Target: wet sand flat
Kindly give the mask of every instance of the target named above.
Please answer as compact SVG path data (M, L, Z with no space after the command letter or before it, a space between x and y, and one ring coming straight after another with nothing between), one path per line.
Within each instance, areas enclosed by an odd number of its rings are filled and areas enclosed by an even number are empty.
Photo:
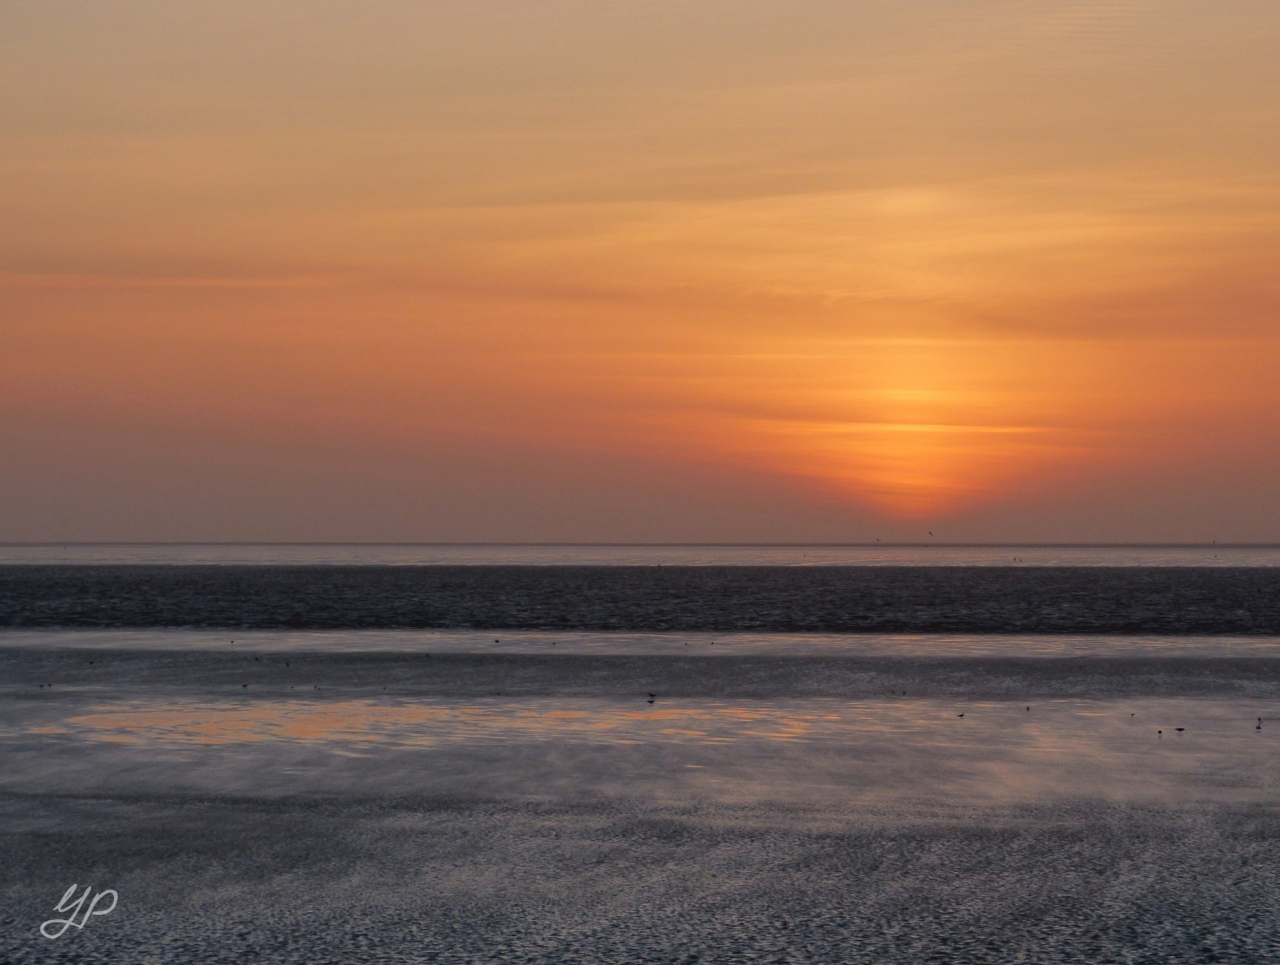
M1268 962L1280 956L1275 904L1280 818L1273 807L1139 807L1091 803L862 813L830 808L708 802L666 806L635 798L574 802L419 800L262 800L200 797L3 797L0 804L6 840L2 953L11 962L820 962ZM71 880L112 886L121 894L118 910L55 942L31 936L27 923L49 915L47 895Z
M517 637L481 649L472 637L435 638L430 658L408 639L397 651L361 650L387 638L259 638L246 648L200 635L125 638L56 634L0 647L0 959L17 962L747 962L1195 962L1280 960L1280 920L1273 901L1280 874L1280 665L1269 640L1136 641L1122 657L1102 657L1110 645L1049 639L993 638L967 658L965 640L719 639L723 652L685 657L685 640L563 638L563 655L544 637ZM52 941L38 934L70 883L118 892L119 907Z

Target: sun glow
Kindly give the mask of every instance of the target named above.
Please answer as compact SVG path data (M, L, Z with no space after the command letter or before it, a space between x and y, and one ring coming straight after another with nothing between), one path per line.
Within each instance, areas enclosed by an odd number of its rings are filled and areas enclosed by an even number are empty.
M661 506L680 504L663 480L704 475L717 492L748 478L775 480L798 506L815 493L863 520L958 517L980 506L1047 493L1065 479L1126 479L1227 458L1243 479L1270 473L1280 399L1280 226L1277 17L1254 4L1212 13L1193 4L1107 6L1114 16L1080 18L1031 4L978 3L947 11L894 5L650 4L626 14L576 3L544 11L495 2L432 7L380 1L342 27L323 18L205 3L147 20L159 43L141 44L124 19L54 18L31 7L4 35L0 72L17 97L4 110L0 284L5 442L26 469L9 495L11 539L27 533L37 502L90 475L136 489L127 472L94 469L84 439L172 467L171 518L186 519L210 469L189 452L218 452L229 480L277 452L279 500L354 461L382 466L377 499L456 508L377 531L388 538L479 535L492 514L554 503L567 478L631 478ZM209 23L235 14L272 43L210 41ZM537 537L592 538L569 510L547 509ZM226 499L226 521L272 512L248 490ZM491 480L493 453L526 460L504 490ZM307 519L343 516L338 488ZM702 509L673 512L670 538ZM230 535L225 520L184 534Z

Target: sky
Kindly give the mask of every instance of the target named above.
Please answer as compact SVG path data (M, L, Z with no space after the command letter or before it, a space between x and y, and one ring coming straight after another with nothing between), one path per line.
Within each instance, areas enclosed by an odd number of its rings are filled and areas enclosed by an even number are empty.
M0 541L858 541L1057 542L1280 541L1280 11L1274 0L1061 2L1022 0L561 0L188 2L7 0L0 17Z

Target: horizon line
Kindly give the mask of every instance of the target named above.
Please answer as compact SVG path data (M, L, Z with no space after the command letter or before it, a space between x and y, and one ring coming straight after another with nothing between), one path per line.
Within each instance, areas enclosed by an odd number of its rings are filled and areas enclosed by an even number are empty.
M358 546L383 547L564 547L619 548L964 548L1126 549L1225 548L1250 549L1280 549L1280 543L1218 542L951 542L938 541L916 542L653 542L520 541L185 541L0 541L0 548L89 547L124 546L202 547L213 546L291 547Z

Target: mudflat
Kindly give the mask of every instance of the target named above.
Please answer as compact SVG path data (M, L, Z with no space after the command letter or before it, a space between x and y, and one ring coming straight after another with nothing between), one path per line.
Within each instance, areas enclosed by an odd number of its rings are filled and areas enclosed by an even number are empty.
M1264 571L949 572L690 571L451 573L444 567L373 573L355 568L103 568L79 579L70 567L4 569L0 674L0 960L8 962L1083 962L1280 961L1280 639L1266 635L1276 577ZM962 625L969 636L845 633L869 620L893 626ZM56 909L71 885L114 898L93 914ZM1191 626L1234 627L1237 636L1189 636Z

